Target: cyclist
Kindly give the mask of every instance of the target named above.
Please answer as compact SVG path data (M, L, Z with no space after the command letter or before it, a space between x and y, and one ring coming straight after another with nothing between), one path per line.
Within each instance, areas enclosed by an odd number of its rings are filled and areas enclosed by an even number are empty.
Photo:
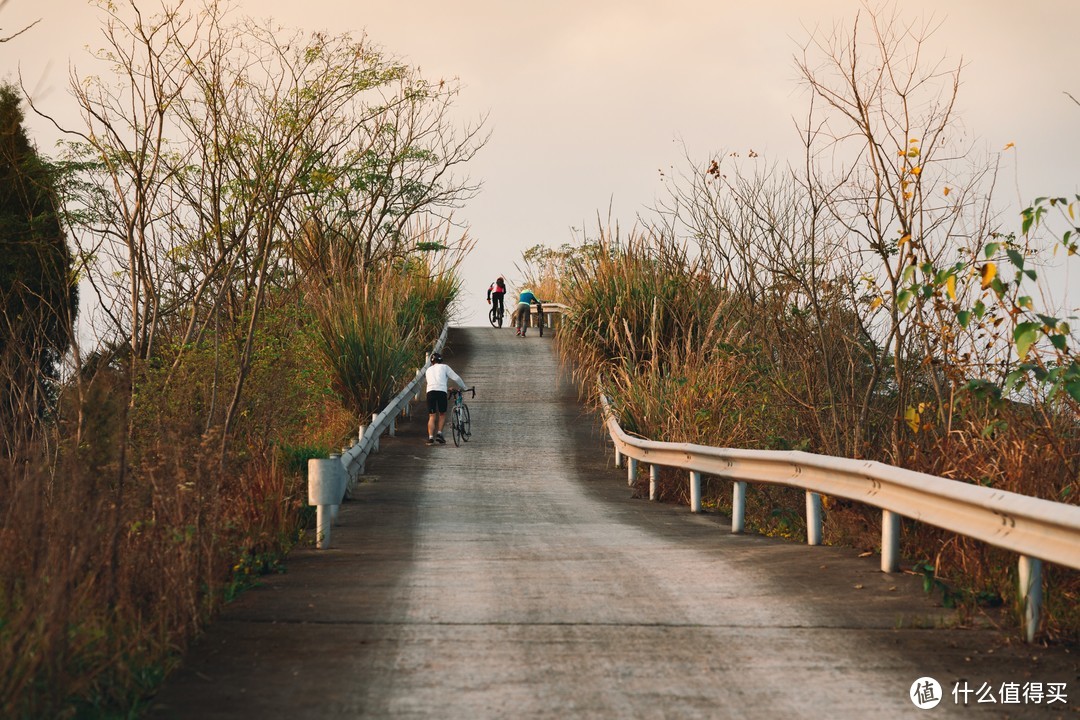
M501 328L501 319L504 312L504 298L506 291L504 277L500 276L489 287L487 293L487 300L488 304L492 304L492 308L496 313L495 317L499 318L499 324Z
M517 336L521 337L525 337L529 324L532 303L540 308L542 302L528 289L522 289L519 294L517 307L515 311L516 321L512 317L512 324L518 325Z
M448 380L453 380L462 390L468 386L449 366L443 363L441 353L433 352L430 358L431 364L426 373L427 400L429 413L428 426L428 436L426 444L431 445L435 443L445 444L445 439L443 435L443 428L448 405Z

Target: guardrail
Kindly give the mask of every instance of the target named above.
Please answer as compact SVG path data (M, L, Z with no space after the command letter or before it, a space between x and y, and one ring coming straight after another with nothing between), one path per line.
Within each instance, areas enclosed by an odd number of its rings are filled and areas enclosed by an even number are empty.
M396 430L396 420L398 416L409 411L411 401L416 394L430 364L430 351L424 365L417 372L415 376L380 412L373 415L370 425L360 425L357 437L351 447L343 448L341 454L333 454L328 458L311 458L308 462L308 504L317 507L316 534L316 544L319 549L329 548L332 525L336 521L340 506L351 483L364 472L368 455L378 451L380 438L385 432L394 437ZM431 351L439 351L443 348L449 328L446 324Z
M1069 505L912 471L878 462L824 456L798 451L742 450L646 440L629 436L620 426L605 395L601 394L605 422L615 448L615 465L620 468L625 455L629 485L636 481L639 460L650 464L650 499L655 501L659 467L674 467L690 471L691 512L701 512L700 482L702 473L733 480L732 533L743 532L746 482L786 485L806 490L808 545L821 544L821 495L836 496L878 507L883 511L881 571L896 572L899 568L900 517L907 517L1019 553L1018 580L1027 642L1033 641L1038 622L1042 593L1042 561L1051 562L1080 570L1080 506Z
M559 322L561 323L562 315L570 309L567 305L561 303L551 302L544 302L542 305L544 311L545 325L548 328L554 328L555 324L554 319L556 315L560 318ZM533 316L535 319L536 315L534 312Z

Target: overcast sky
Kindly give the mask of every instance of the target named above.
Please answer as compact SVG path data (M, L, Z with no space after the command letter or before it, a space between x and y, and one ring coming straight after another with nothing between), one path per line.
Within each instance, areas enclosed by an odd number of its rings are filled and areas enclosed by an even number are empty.
M234 0L239 12L303 29L361 33L432 78L458 77L465 88L457 105L462 123L488 113L491 140L469 168L484 190L457 218L469 224L478 246L464 267L465 305L481 312L462 316L465 323L482 320L484 290L497 273L515 280L522 250L538 243L559 245L572 239L572 228L595 229L597 212L607 217L609 205L625 227L660 194L659 170L681 163L684 142L693 157L704 160L717 150L756 150L766 162L798 159L793 117L804 113L806 101L792 59L810 29L850 20L861 6L860 0L668 0L664 3L635 0L454 0ZM1080 109L1064 93L1080 96L1080 47L1074 41L1080 13L1078 0L908 0L901 5L905 18L935 18L943 23L929 46L937 53L967 62L958 104L966 129L992 152L1016 143L1003 157L1003 201L1080 191ZM82 0L9 0L0 9L0 27L7 33L39 18L40 25L0 47L0 69L13 77L18 70L43 108L62 116L73 107L67 88L68 63L86 66L85 46L98 43L99 13ZM41 149L49 151L55 138L42 123L29 123Z

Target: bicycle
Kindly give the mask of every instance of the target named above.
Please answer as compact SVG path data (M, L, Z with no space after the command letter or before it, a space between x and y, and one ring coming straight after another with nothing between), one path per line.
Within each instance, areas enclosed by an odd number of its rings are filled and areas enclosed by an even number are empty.
M489 321L493 327L501 328L503 324L503 319L505 315L505 308L501 308L497 309L493 304L489 310L488 317Z
M537 325L540 337L543 337L544 331L544 314L543 305L538 302L536 306Z
M450 395L453 399L453 406L451 410L451 432L455 446L460 446L461 442L468 442L471 437L471 421L469 409L465 403L463 397L464 392L471 392L475 399L475 387L463 390L455 389L450 391Z

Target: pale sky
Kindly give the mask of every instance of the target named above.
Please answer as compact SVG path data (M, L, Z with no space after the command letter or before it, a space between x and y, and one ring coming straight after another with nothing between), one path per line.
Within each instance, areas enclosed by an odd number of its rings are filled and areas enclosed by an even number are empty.
M522 250L539 243L557 246L572 239L572 228L596 229L596 213L618 219L625 228L662 192L658 170L682 163L684 141L694 159L705 161L715 150L757 151L765 161L796 162L798 150L793 117L805 113L806 101L792 60L809 26L830 27L838 20L850 21L862 4L857 0L666 0L551 0L539 1L233 0L240 14L272 18L292 28L366 34L387 52L423 69L428 78L459 78L464 88L456 107L462 123L489 113L490 142L470 165L469 175L485 184L481 194L456 216L469 224L478 246L464 265L466 324L483 321L485 288L497 273L515 281ZM935 54L966 62L958 108L967 131L993 152L1015 142L1003 159L999 196L1003 203L1080 191L1080 109L1063 92L1080 97L1080 47L1074 41L1080 13L1078 0L908 0L901 4L905 18L936 18L944 23L929 44ZM73 107L67 88L67 65L88 66L85 45L98 43L98 13L82 0L9 0L0 10L0 28L7 33L41 17L41 23L26 34L0 46L0 72L13 77L18 70L46 111L69 117ZM30 120L31 133L42 149L49 152L55 137L42 122Z

